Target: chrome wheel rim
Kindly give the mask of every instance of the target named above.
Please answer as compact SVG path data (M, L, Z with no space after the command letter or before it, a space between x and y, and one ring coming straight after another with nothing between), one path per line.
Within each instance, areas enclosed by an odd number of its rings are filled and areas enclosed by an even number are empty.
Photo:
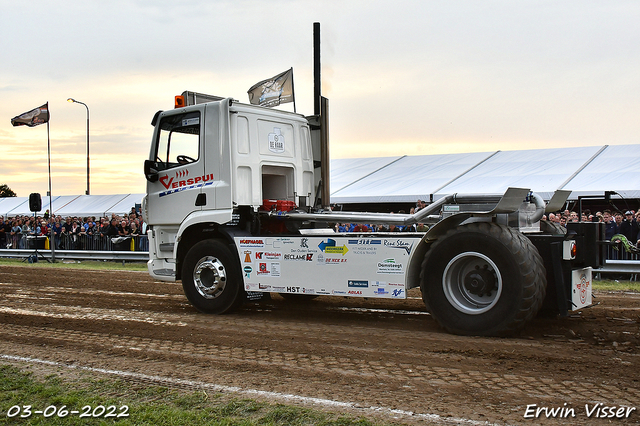
M442 284L445 295L447 299L455 309L466 314L477 315L489 311L499 300L503 286L501 274L495 263L488 257L483 254L475 252L465 252L459 254L449 261L444 271Z
M219 259L210 255L199 260L194 268L193 279L196 289L200 295L207 299L214 299L220 296L224 290L227 280L227 276L225 267Z

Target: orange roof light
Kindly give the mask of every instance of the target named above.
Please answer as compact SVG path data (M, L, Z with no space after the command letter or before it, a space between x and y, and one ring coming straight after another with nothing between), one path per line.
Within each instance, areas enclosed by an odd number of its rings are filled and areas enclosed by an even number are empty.
M181 95L176 95L175 97L174 108L181 108L186 106L185 97Z

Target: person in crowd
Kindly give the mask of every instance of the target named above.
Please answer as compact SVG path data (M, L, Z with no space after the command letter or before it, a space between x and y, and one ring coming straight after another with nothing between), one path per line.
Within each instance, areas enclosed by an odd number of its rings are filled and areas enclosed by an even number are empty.
M395 225L395 224L391 224L387 227L389 227L388 231L391 232L401 232L401 228Z
M625 217L622 221L619 226L619 233L625 236L630 242L635 243L638 239L638 229L639 231L638 222L635 220L633 212L629 210L625 212Z
M427 232L429 228L426 224L422 223L418 223L416 229L417 232Z
M36 219L32 219L28 222L30 222L30 229L31 227L29 234L34 237L39 236L41 232L41 228L39 223Z
M102 237L107 234L107 232L110 222L109 224L109 220L107 217L103 217L102 219L101 217L101 222L99 232L100 236Z
M56 217L53 224L54 239L55 247L56 249L60 249L62 245L62 239L63 229L59 218L57 217Z
M62 229L61 234L61 248L68 250L72 250L72 242L71 237L73 225L71 216L65 218L61 225Z
M25 219L21 227L21 230L22 236L20 240L19 247L17 248L23 249L28 248L27 245L27 237L32 234L31 233L32 228L30 224L30 219Z
M603 211L603 221L605 224L605 239L610 240L612 236L618 233L618 226L616 223L610 210L607 209Z
M107 228L107 236L111 237L120 235L119 234L119 225L117 217L112 217L110 221L109 225Z
M127 220L123 219L118 226L118 235L124 237L129 236L131 230Z
M622 223L623 219L623 216L621 212L620 211L616 211L614 215L614 219L618 228L618 234L620 231L620 227Z
M85 218L80 224L79 222L77 237L77 247L82 250L87 250L89 246L88 241L87 228L88 230L89 225L87 222L89 218Z
M49 234L49 227L48 227L46 219L43 218L41 221L40 226L40 231L38 235L43 236L48 236Z
M141 215L139 219L140 221L140 227L141 235L139 239L139 243L140 251L148 251L149 248L147 232L147 225L142 216Z
M0 249L5 249L7 246L7 235L8 235L5 222L4 217L0 215ZM9 231L10 233L10 229L9 227Z
M12 241L12 248L15 249L21 248L22 232L22 222L19 218L13 221L11 230L10 234Z
M368 232L370 231L366 224L356 224L353 229L353 232Z

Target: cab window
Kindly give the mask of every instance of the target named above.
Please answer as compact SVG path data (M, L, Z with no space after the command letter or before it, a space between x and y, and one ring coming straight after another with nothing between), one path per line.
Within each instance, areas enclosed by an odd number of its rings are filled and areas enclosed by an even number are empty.
M199 155L200 133L200 123L201 119L199 110L186 113L167 116L162 118L159 126L160 128L156 145L156 156L155 161L159 170L167 169L198 161Z

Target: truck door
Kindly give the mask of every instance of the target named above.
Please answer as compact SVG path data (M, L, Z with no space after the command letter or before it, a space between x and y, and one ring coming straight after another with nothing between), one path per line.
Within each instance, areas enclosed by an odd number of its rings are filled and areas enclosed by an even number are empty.
M149 224L154 225L162 224L173 225L181 223L187 215L202 208L202 196L203 186L213 178L205 173L204 148L204 132L205 110L204 106L197 106L187 109L180 109L160 114L154 134L154 142L151 149L151 158L145 165L145 172L148 181L147 185Z

